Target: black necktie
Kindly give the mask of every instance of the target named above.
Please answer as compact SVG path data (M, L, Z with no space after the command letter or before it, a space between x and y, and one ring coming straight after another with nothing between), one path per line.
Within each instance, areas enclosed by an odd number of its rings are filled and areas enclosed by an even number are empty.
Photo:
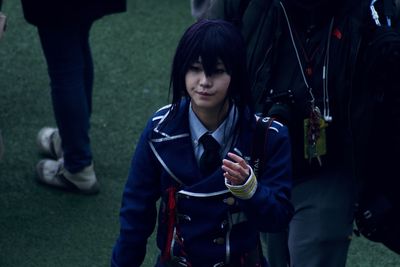
M204 134L199 140L199 142L203 145L204 149L204 151L200 159L200 169L203 175L207 176L217 169L218 167L222 165L221 159L219 154L220 146L218 142L209 134Z

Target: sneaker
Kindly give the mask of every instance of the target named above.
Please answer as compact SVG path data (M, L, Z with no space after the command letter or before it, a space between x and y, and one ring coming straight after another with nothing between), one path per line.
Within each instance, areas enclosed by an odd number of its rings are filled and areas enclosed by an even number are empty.
M59 134L59 132L57 128L49 127L44 127L38 132L37 139L37 144L40 152L47 156L52 157L50 158L58 159L62 158L63 154L62 148L61 145L61 138Z
M47 159L41 160L37 165L38 180L42 183L55 187L62 188L71 191L77 191L86 194L95 194L99 192L99 188L93 166L93 164L86 167L81 171L73 174L66 170L64 166L63 158L57 160Z

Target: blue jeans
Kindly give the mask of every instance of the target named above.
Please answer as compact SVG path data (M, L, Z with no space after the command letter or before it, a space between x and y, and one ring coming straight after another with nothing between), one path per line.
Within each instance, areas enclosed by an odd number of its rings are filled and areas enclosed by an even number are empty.
M38 31L44 55L46 59L50 80L51 94L54 114L56 122L62 141L62 146L64 154L64 166L70 173L76 173L92 163L92 155L89 136L90 118L92 107L92 95L94 72L89 40L90 29L93 21L88 21L74 24L63 27L38 27Z

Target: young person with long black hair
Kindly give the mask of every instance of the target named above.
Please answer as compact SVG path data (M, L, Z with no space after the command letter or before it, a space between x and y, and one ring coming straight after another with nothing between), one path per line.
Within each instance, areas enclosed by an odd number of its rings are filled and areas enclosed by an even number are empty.
M267 130L266 145L253 143L255 133L256 119L250 107L250 98L244 42L239 31L229 22L204 20L196 23L186 30L178 45L173 61L171 77L172 103L156 112L148 122L140 138L131 164L129 176L123 194L120 215L120 234L113 251L111 266L140 266L145 256L147 240L154 230L158 217L157 245L161 253L155 266L268 266L259 246L259 231L278 231L285 228L292 215L293 209L289 201L291 184L291 169L290 146L286 127L273 121ZM251 156L254 146L261 146L265 156L264 164L256 169L262 171L258 175ZM157 214L156 202L161 198Z

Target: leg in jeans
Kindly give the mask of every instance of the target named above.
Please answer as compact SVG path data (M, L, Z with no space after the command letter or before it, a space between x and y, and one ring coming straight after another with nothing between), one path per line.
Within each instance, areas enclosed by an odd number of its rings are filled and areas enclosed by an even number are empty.
M90 119L93 82L93 66L89 42L89 34L92 22L88 22L77 25L69 25L61 28L41 27L38 28L40 38L43 50L47 63L51 87L51 93L54 112L55 117L62 141L62 146L64 153L64 165L67 170L72 173L78 172L92 163L92 156L89 137Z
M323 174L295 186L292 192L292 199L295 209L295 214L290 223L289 230L289 246L291 266L302 267L341 267L345 266L352 233L355 196L355 190L354 181L348 172L335 171Z

